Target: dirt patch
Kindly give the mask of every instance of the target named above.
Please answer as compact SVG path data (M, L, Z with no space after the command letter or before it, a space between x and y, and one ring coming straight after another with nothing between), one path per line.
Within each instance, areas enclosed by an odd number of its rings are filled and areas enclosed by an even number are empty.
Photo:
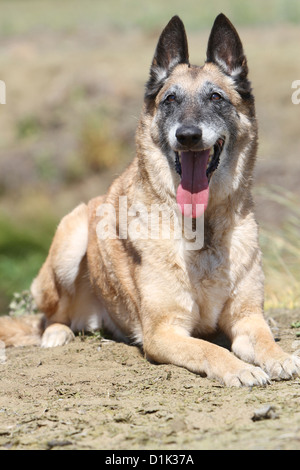
M148 362L137 347L113 342L103 342L95 336L89 337L77 337L75 341L67 346L46 350L35 347L2 350L0 369L0 448L5 449L218 449L297 449L300 444L300 378L285 382L274 382L266 387L231 389L177 367L168 365L155 365ZM291 352L300 347L300 341L291 325L293 321L299 320L300 312L277 312L271 313L279 328L275 333L284 349ZM258 413L259 419L252 419Z

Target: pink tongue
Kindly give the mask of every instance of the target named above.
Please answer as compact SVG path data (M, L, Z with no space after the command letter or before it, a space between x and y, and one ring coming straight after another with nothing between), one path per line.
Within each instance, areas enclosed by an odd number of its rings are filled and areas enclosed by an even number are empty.
M177 203L182 213L186 217L196 218L202 215L207 207L208 203L209 193L208 180L206 174L206 170L210 152L210 149L199 152L191 152L189 151L181 153L181 160L182 178L177 190Z

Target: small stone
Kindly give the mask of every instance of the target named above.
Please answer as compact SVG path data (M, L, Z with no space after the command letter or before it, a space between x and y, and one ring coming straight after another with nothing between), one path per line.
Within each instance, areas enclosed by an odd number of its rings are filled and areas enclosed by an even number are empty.
M251 419L255 422L256 421L264 420L269 419L275 419L279 418L278 414L275 411L275 407L272 405L266 405L259 409L254 411L254 413Z

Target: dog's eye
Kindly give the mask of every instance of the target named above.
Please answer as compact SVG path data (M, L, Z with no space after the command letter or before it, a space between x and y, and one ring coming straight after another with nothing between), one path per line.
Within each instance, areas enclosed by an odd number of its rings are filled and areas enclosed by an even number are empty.
M172 94L168 95L165 101L168 103L171 103L176 101L176 96L175 94Z
M210 96L211 101L219 101L223 98L222 97L219 93L214 92L213 94L212 92L211 98Z

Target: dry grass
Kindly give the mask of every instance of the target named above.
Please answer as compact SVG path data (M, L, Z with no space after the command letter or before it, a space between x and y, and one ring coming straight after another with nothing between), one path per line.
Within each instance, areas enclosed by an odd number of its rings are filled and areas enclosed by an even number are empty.
M266 295L265 309L282 308L294 309L300 307L300 202L299 198L293 193L289 192L280 187L271 187L267 189L259 188L259 194L267 200L273 201L287 211L288 215L283 223L278 228L263 225L260 232L260 236L261 244L264 256L264 267L266 279L265 295Z

